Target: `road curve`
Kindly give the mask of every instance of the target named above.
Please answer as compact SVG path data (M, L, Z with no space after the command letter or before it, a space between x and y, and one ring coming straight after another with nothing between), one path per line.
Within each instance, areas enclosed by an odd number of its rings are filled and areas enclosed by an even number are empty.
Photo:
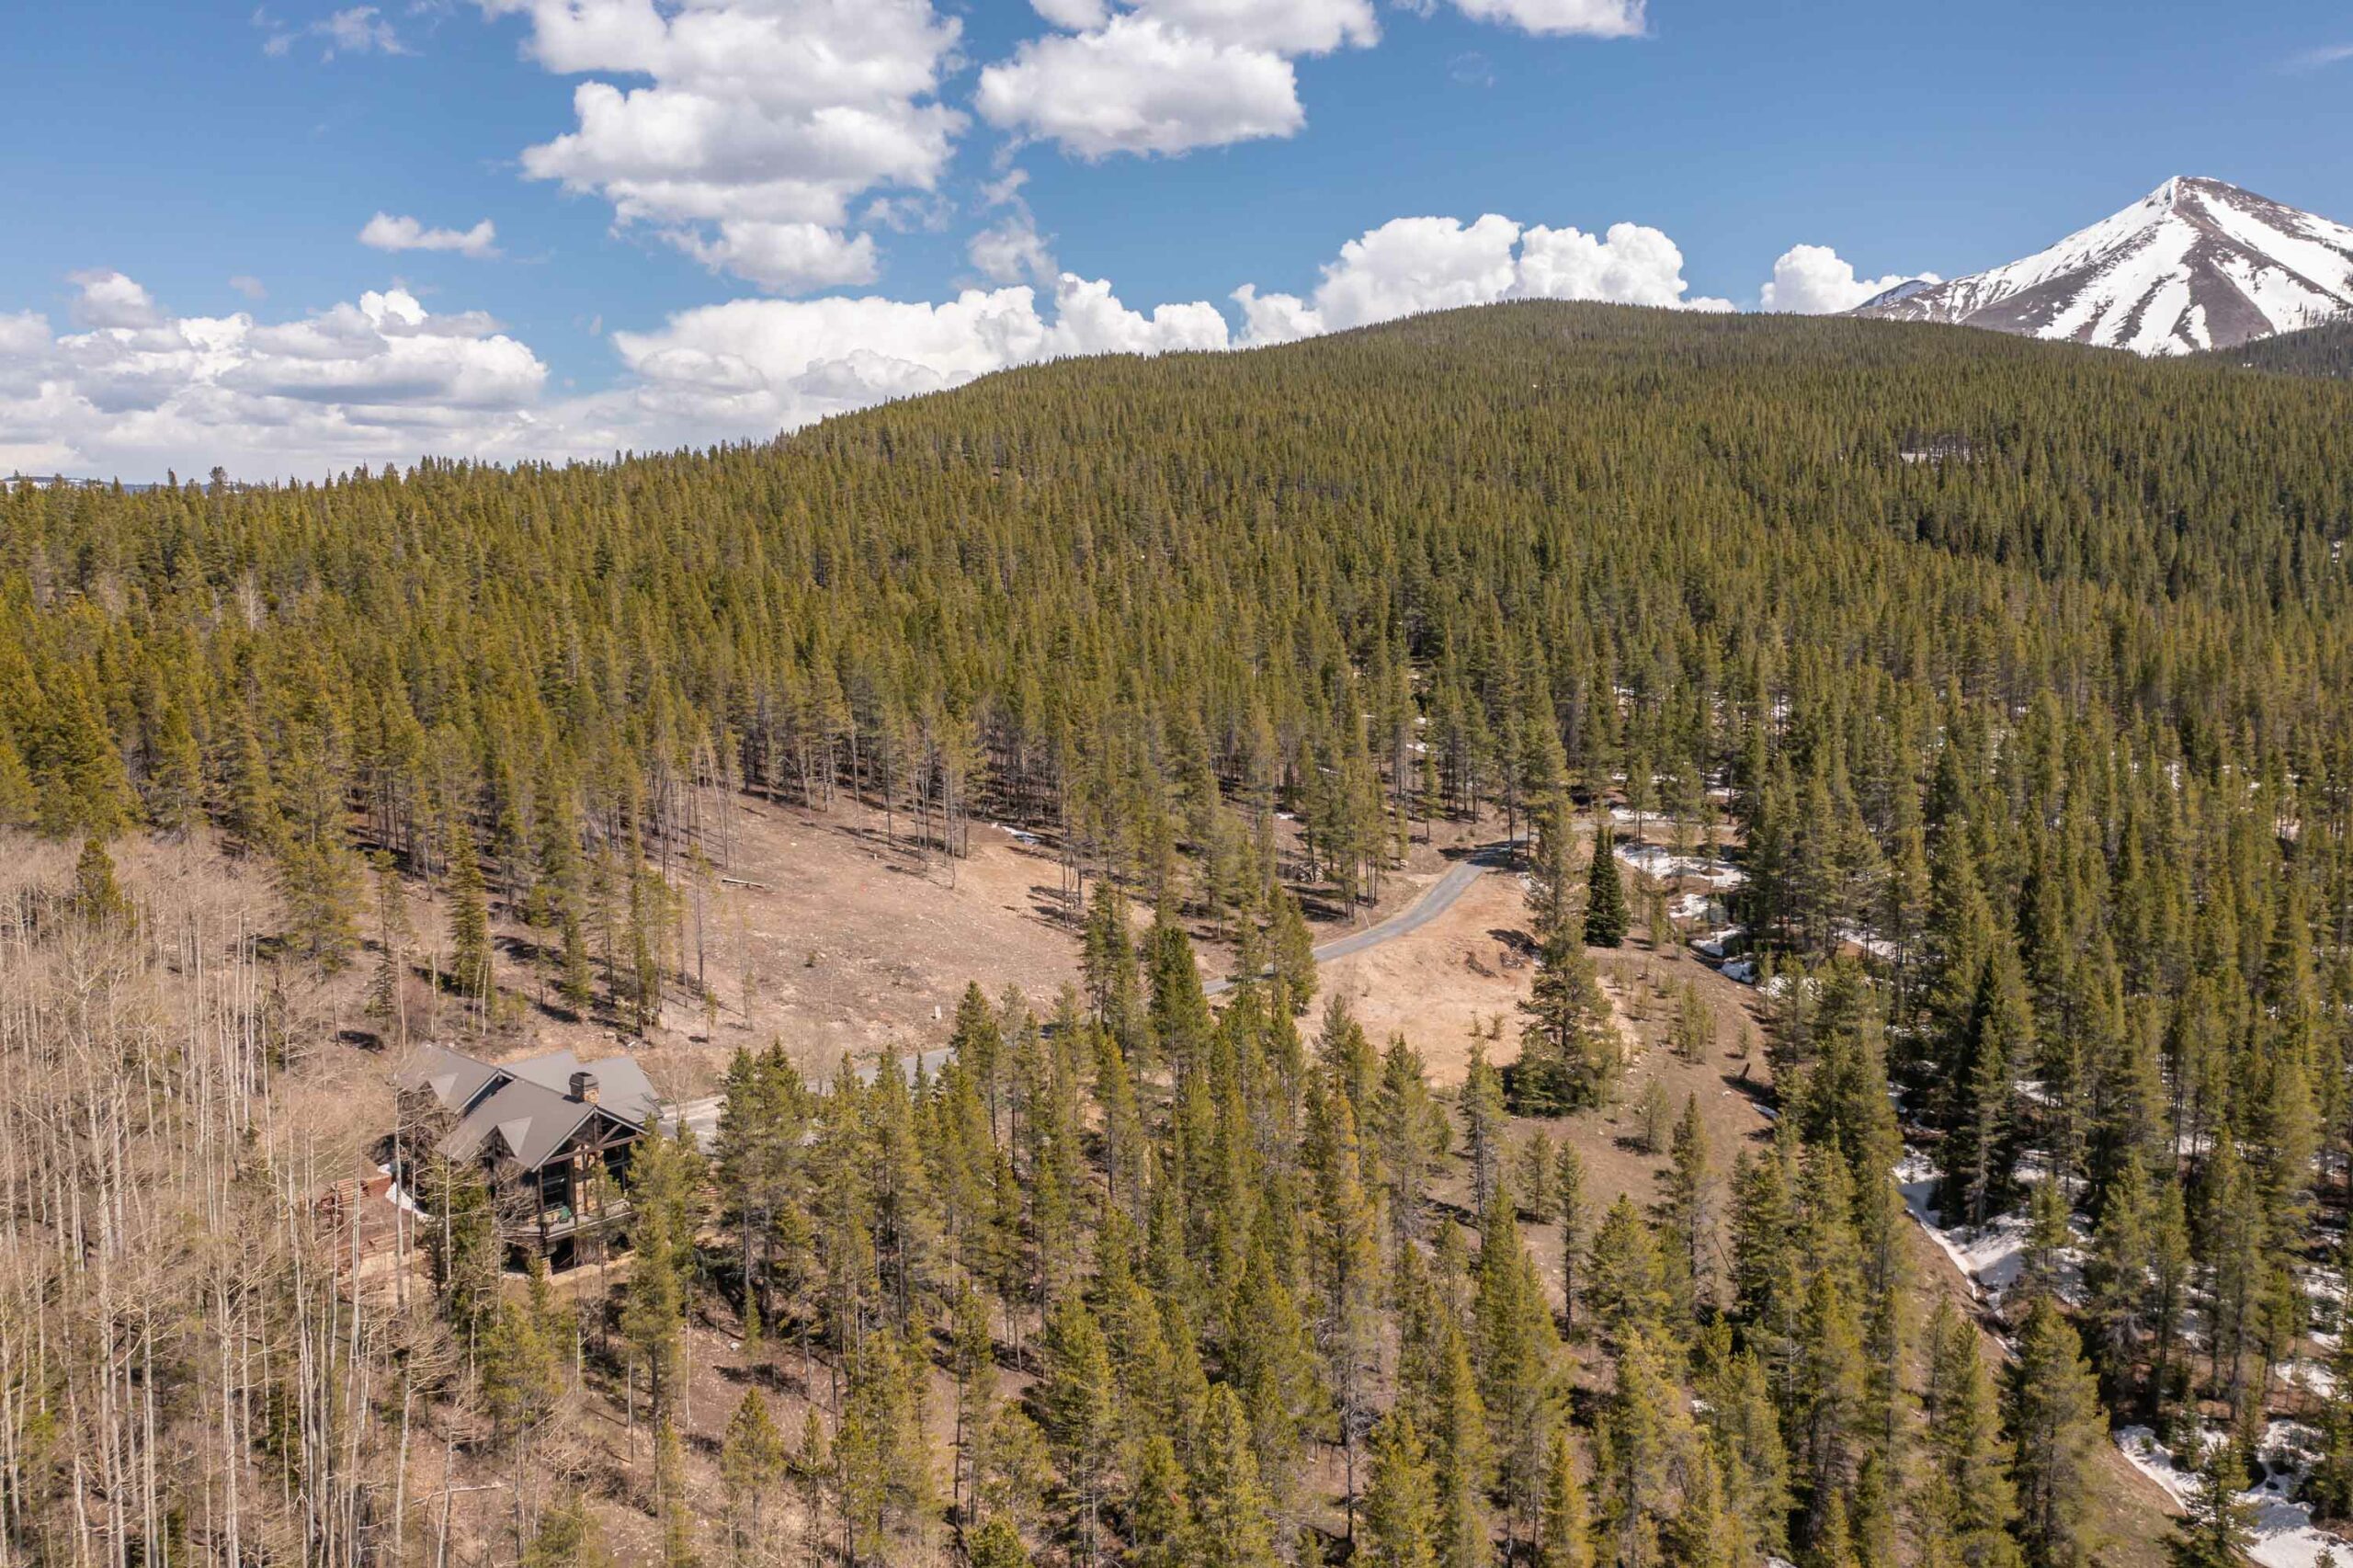
M1406 936L1447 912L1483 872L1509 864L1510 854L1506 846L1488 846L1454 863L1413 903L1374 926L1317 945L1312 951L1317 963L1330 962ZM711 1096L673 1107L664 1119L674 1126L681 1120L696 1133L699 1142L707 1147L714 1136L723 1096ZM926 1074L935 1074L952 1054L948 1048L937 1048L915 1054ZM1214 996L1231 990L1233 982L1227 977L1204 982L1204 994ZM869 1062L854 1068L861 1082L871 1085L880 1070L880 1062ZM895 1055L894 1063L905 1063L907 1055Z
M1312 952L1319 964L1345 958L1410 934L1444 914L1484 870L1507 865L1510 854L1505 846L1489 846L1451 865L1415 903L1374 926L1315 946ZM1212 996L1232 989L1232 979L1221 978L1204 983L1204 992Z

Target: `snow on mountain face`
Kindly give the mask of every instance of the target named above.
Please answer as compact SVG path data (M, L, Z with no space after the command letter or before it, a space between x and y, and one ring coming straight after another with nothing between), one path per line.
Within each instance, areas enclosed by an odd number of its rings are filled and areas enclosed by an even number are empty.
M2136 204L2021 261L1934 286L1904 285L1866 303L1851 313L1882 319L1956 323L2030 336L2124 348L2145 355L2182 354L2297 330L2353 311L2353 230L2218 181L2177 176Z

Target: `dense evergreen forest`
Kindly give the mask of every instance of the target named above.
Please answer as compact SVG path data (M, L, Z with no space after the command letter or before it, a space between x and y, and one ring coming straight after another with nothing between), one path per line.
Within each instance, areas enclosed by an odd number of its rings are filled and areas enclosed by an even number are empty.
M83 847L73 881L7 910L0 1314L0 1562L598 1563L614 1494L535 1460L597 1387L647 1432L639 1491L662 1562L1283 1564L2074 1568L2099 1560L2094 1462L2116 1423L2209 1455L2176 1555L2219 1568L2245 1548L2246 1486L2292 1361L2340 1339L2353 1086L2353 388L1931 327L1525 303L1423 318L1263 353L1060 363L835 421L762 447L509 472L445 463L296 488L0 493L0 824ZM432 1276L394 1303L340 1295L289 1130L314 1060L272 1028L273 985L405 959L407 889L429 883L455 913L443 985L481 1022L498 1012L485 932L493 909L531 926L556 994L626 1029L696 985L669 933L730 849L730 803L749 793L807 807L854 795L944 857L975 817L1023 824L1058 849L1087 983L1051 1002L966 997L941 1072L813 1085L782 1049L738 1056L713 1146L662 1139L635 1166L631 1255L607 1290L506 1282L466 1172L438 1169L419 1193ZM1643 1135L1673 1157L1654 1207L1589 1201L1574 1135L1618 1095L1622 1063L1591 951L1627 939L1608 807L1730 843L1768 1011L1774 1137L1732 1149L1664 1107ZM1434 1091L1415 1053L1318 1006L1296 895L1364 901L1429 818L1485 815L1523 846L1536 978L1509 1067ZM223 957L144 914L108 855L129 835L214 841L273 880L280 918ZM1915 1289L1897 1170L1925 1165L1948 1227L2031 1216L2025 1274L1984 1325ZM678 1433L683 1334L715 1320L812 1397L795 1431L749 1386L699 1494ZM2353 1357L2306 1415L2317 1511L2353 1512ZM470 1550L446 1529L453 1455L512 1513ZM1211 1006L1192 943L1237 932L1239 983ZM1552 1119L1558 1138L1508 1147L1508 1112Z
M2353 320L2339 320L2320 325L2249 343L2234 349L2213 351L2211 357L2256 369L2302 375L2343 378L2353 377Z

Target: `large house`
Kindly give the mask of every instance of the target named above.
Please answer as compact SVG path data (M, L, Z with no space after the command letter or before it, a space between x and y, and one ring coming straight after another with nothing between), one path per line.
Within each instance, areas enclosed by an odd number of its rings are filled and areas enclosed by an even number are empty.
M482 1168L491 1188L502 1241L515 1252L537 1251L559 1269L578 1261L581 1243L626 1221L629 1167L634 1145L658 1120L661 1103L638 1063L624 1054L585 1064L569 1050L495 1065L440 1046L422 1046L398 1077L405 1145Z

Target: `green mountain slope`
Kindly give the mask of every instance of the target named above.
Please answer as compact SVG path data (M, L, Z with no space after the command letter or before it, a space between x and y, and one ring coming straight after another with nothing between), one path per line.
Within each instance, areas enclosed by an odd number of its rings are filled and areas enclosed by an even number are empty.
M2313 377L2353 378L2353 316L2310 328L2245 344L2233 349L2213 351L2207 357L2263 370Z
M947 1562L976 1483L917 1363L958 1379L957 1435L989 1432L992 1560L1304 1562L1354 1525L1381 1561L1521 1562L1585 1519L1604 1563L1807 1562L2087 1561L2103 1515L2140 1521L2124 1561L2153 1561L2155 1528L2105 1428L2353 1431L2353 1379L2290 1381L2336 1333L2353 1091L2353 388L1925 327L1529 303L1431 316L1260 353L1044 365L738 449L509 472L447 465L274 492L13 490L0 497L0 827L88 845L74 884L10 902L0 1119L24 1132L0 1176L28 1289L0 1290L12 1363L10 1529L43 1562L98 1550L84 1477L115 1477L114 1517L207 1533L238 1495L248 1541L375 1516L393 1418L414 1393L446 1516L453 1452L483 1468L480 1559L514 1554L587 1468L525 1460L592 1396L625 1411L628 1482L587 1487L670 1562L736 1551L749 1487L863 1562ZM1051 1020L971 994L951 1072L814 1102L748 1056L733 1067L718 1163L644 1162L647 1238L609 1314L561 1331L451 1275L495 1253L448 1239L491 1212L434 1173L444 1278L362 1325L324 1291L300 1096L361 1066L338 1038L285 1040L269 990L375 963L400 984L404 875L451 934L417 946L460 1033L494 1037L532 1002L641 1036L739 983L688 965L734 790L815 809L851 791L954 855L967 820L1017 823L1063 858L1067 887L1121 885L1156 918L1131 934L1124 900L1069 908L1088 979ZM1493 1035L1514 1065L1433 1103L1413 1045L1366 1040L1343 1006L1314 1021L1302 900L1348 915L1434 813L1528 839L1530 1005ZM1711 1148L1697 1105L1621 1104L1637 1083L1586 942L1672 941L1669 900L1630 877L1626 921L1585 923L1586 819L1608 805L1683 850L1724 846L1733 916L1775 976L1759 1012L1779 1136ZM212 833L274 890L278 928L235 947L236 984L203 981L222 932L127 925L105 844ZM678 1337L698 1323L743 1357L779 1344L711 1489L712 1411L681 1454ZM1908 1262L1906 1197L1983 1263L1974 1312L2018 1356L1989 1377L1965 1320L1930 1321ZM1537 1121L1667 1159L1656 1200L1593 1214L1566 1202ZM785 1486L758 1390L834 1449ZM539 996L494 994L491 915L529 937ZM1192 944L1238 931L1245 981L1211 1014ZM2309 1497L2325 1512L2353 1499L2353 1448L2315 1455ZM273 1260L248 1299L214 1240L233 1229ZM1716 1027L1691 994L1657 1002L1696 1061Z

